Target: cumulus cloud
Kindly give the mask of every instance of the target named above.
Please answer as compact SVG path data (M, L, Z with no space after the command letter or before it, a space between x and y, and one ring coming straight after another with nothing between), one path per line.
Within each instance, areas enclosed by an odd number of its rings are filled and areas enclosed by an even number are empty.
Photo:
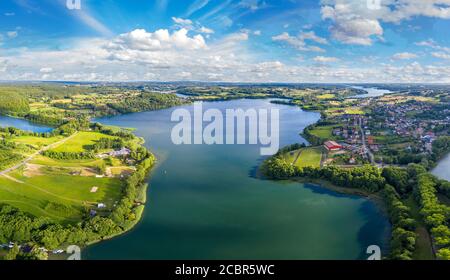
M329 83L338 82L358 83L383 82L437 82L446 83L450 82L450 66L422 65L416 62L404 65L371 63L363 66L350 67L343 63L333 63L341 61L337 57L318 56L313 59L314 63L306 65L302 63L292 65L275 60L257 59L248 47L249 32L242 31L226 36L220 40L211 41L191 35L189 31L181 29L173 31L163 29L151 32L141 29L137 29L110 39L106 38L86 39L69 42L72 47L59 50L51 49L16 49L0 55L0 72L3 80L40 80L45 79L83 81L140 81L145 80L162 81L190 80L232 82L325 82ZM312 35L303 35L304 40L315 42ZM436 53L444 51L436 49Z
M392 56L392 59L397 60L406 60L413 59L419 57L416 54L407 52L403 52L401 53L397 53Z
M275 41L284 42L299 50L304 51L326 52L323 49L317 46L311 46L307 45L306 41L312 41L316 43L323 44L328 44L328 41L324 38L318 36L312 31L308 32L302 32L296 37L289 35L289 33L285 32L277 36L272 37L272 40Z
M143 29L137 29L128 33L122 34L106 45L106 49L114 52L120 54L120 56L128 57L137 51L156 51L164 49L170 49L175 48L185 50L203 49L207 47L204 38L200 35L196 35L192 37L189 37L187 29L182 28L182 29L175 31L171 34L167 29L161 29L154 32L148 32Z
M391 23L400 23L401 21L410 19L417 16L421 16L448 19L450 18L450 0L386 0L380 1L380 6L376 9L370 6L367 1L355 0L322 0L321 14L323 19L332 21L330 29L333 38L345 44L372 45L374 38L382 38L384 31L382 26L382 22Z

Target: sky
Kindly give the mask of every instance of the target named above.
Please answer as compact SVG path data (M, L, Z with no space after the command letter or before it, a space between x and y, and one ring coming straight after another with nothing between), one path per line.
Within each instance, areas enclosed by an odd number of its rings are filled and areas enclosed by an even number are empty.
M7 81L167 81L323 83L450 83L450 0L155 0L0 0L0 80Z

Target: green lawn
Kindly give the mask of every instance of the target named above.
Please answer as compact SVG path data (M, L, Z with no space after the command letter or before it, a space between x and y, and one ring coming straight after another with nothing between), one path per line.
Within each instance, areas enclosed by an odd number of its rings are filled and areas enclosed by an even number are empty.
M96 132L79 132L79 133L67 141L62 145L59 146L51 150L58 152L81 152L85 151L87 146L95 144L99 139L104 138L114 138L114 137L104 134Z
M307 148L303 149L300 151L300 155L296 163L296 166L301 167L308 167L306 166L315 167L320 167L320 165L322 157L322 148L320 147L315 147L311 148Z
M290 152L287 153L283 155L283 157L287 162L292 163L297 159L295 163L296 166L301 167L320 167L321 160L322 158L322 147L310 147L306 148Z

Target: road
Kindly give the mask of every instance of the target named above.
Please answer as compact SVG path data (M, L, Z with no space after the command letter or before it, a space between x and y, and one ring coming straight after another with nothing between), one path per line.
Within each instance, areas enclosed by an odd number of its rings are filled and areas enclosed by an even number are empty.
M362 143L364 151L368 156L371 163L371 164L375 165L374 155L373 154L367 146L366 141L365 132L363 128L362 127L362 118L359 118L359 126L362 136Z
M43 152L56 147L64 143L70 139L74 137L79 133L77 132L76 132L70 136L52 144L45 147L34 153L25 159L23 160L18 164L5 170L1 171L0 172L0 176L5 175L21 167L30 161L36 156L42 153Z

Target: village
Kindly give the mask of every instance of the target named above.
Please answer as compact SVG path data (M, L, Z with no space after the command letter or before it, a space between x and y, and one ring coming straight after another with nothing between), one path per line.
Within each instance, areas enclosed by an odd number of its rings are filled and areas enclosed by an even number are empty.
M329 133L320 135L323 143L325 157L322 161L323 165L330 165L347 166L369 164L380 166L392 164L396 165L404 163L403 157L413 158L417 162L421 157L425 158L432 153L433 142L441 135L448 135L450 112L448 108L437 108L433 102L423 102L415 101L398 103L394 102L387 102L382 99L369 98L364 101L364 114L343 114L327 118L324 126L316 126L311 132L329 129Z

